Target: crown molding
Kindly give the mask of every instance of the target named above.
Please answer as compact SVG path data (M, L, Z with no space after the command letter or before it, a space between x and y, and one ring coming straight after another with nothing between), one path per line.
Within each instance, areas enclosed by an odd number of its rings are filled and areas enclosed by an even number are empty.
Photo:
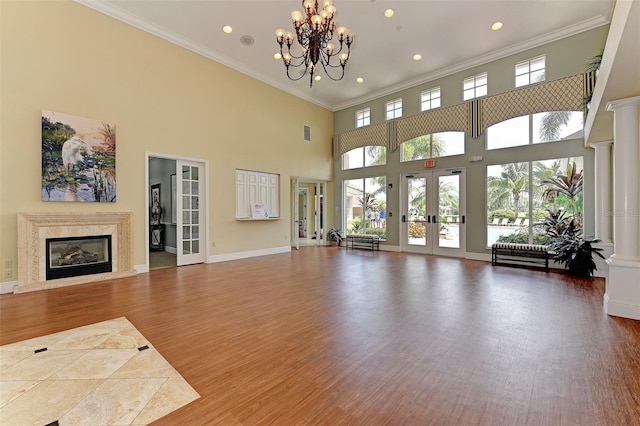
M146 32L221 64L271 86L326 109L333 110L332 105L326 104L308 95L308 92L304 91L294 90L290 85L286 85L280 82L265 78L232 59L212 51L190 40L164 28L156 25L151 24L135 15L127 12L117 7L99 0L73 0L77 3Z
M504 48L457 64L453 66L443 68L391 86L367 94L333 106L334 112L351 107L386 96L441 78L460 72L537 47L593 29L609 24L610 20L606 16L600 15L600 16L586 20L568 27Z

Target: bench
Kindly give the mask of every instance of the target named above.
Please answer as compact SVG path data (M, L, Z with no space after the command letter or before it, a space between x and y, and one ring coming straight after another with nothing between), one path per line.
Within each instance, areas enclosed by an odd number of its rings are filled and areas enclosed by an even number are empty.
M357 248L368 248L372 250L379 250L379 235L357 234L350 234L346 236L346 247L347 249L351 246L352 249Z
M534 266L543 267L548 271L549 265L549 252L546 245L525 244L513 243L494 243L492 246L492 265L503 264L515 264L527 266Z

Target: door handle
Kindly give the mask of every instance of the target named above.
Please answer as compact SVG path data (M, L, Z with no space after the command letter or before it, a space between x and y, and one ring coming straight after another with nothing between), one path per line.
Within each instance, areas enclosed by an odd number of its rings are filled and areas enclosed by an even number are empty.
M435 215L433 215L433 221L434 225L436 223L438 223L436 218L438 217Z
M465 218L464 214L461 218L461 223L464 224L465 224Z
M431 223L431 216L428 215L427 218L427 223Z
M403 215L402 218L402 222L406 222L406 215Z

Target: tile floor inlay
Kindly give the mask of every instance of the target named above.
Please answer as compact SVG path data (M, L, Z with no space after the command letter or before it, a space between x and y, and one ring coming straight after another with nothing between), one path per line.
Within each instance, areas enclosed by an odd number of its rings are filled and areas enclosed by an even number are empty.
M0 422L3 426L50 425L70 426L75 425L146 425L201 397L125 317L110 320L11 344L0 346Z

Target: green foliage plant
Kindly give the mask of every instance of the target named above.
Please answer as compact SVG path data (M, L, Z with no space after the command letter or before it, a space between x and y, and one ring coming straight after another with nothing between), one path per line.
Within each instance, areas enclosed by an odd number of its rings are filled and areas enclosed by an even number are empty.
M335 228L331 228L327 233L327 239L330 241L334 241L336 242L338 246L340 246L345 237L341 231Z

